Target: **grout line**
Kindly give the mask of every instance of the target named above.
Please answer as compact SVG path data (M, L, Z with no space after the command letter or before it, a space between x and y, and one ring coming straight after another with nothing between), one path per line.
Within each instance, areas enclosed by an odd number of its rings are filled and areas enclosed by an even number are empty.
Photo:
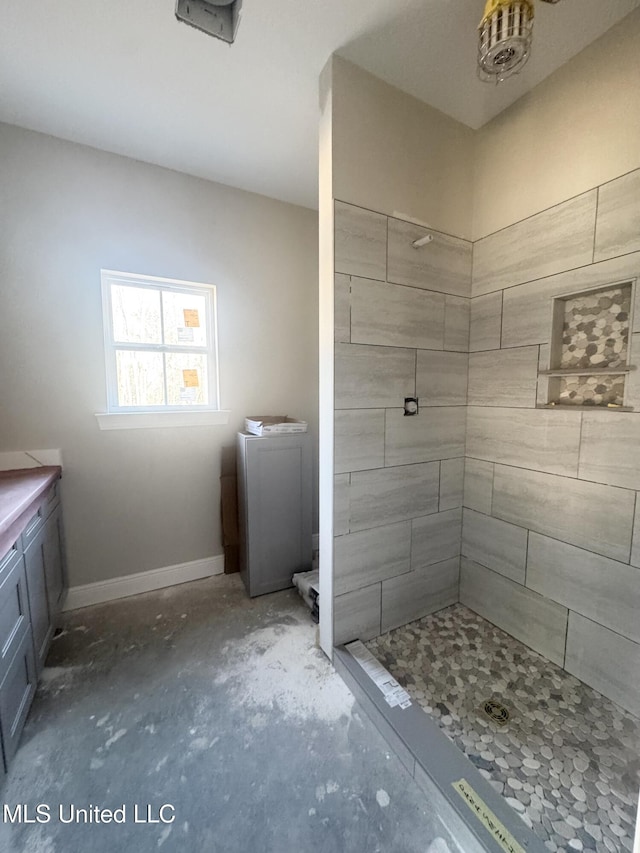
M388 282L389 268L389 218L387 215L385 218L386 231L385 252L385 282Z
M468 409L469 401L469 385L470 363L470 359L471 353L467 352L466 354L467 358L466 365L466 375L465 398L465 405ZM465 456L466 454L466 435L467 431L465 422Z
M466 498L466 462L467 458L466 453L466 447L465 450L465 457L463 457L463 468L462 491L462 501L461 508L464 515L464 509L466 506L465 502Z
M396 468L407 468L428 465L438 465L442 461L438 459L434 460L416 462L404 463L396 465L388 466L380 466L372 468L358 469L351 471L335 472L336 476L340 476L346 474L356 475L374 471L391 471ZM443 461L449 461L457 459L465 459L462 456L446 457Z
M404 282L389 281L369 277L348 272L343 272L335 270L335 275L346 275L364 282L370 282L374 284L379 284L388 285L391 287L408 289L435 296L439 296L460 299L469 299L471 298L463 294L423 287L413 284L408 284ZM635 254L633 252L628 254Z
M336 407L334 412L371 412L384 410L402 412L404 411L404 406L389 406L379 405L377 406L349 407L348 408ZM425 410L438 409L447 409L460 410L468 407L465 403L459 403L457 404L429 405L424 406ZM527 409L533 411L535 407L508 407L511 408L517 408L518 410ZM483 407L474 404L474 408L481 408ZM503 407L491 407L494 408L505 408Z
M473 288L475 276L475 242L472 242L471 247L471 272L470 281L469 298L472 299L474 298Z
M447 329L447 309L448 297L445 295L443 310L442 335L442 350L445 352L449 351L446 349Z
M358 341L351 341L348 345L356 347L374 347L380 349L396 349L409 351L413 351L419 349L424 349L427 351L439 353L443 350L440 348L433 349L404 345L372 343Z
M520 471L526 471L550 477L556 477L577 482L591 484L621 491L631 492L635 493L635 489L623 486L615 485L594 480L591 480L571 475L554 473L521 465L516 465L499 461L492 459L486 459L469 455L467 458L492 463L495 465ZM578 413L582 416L585 412ZM635 413L625 413L629 415ZM453 459L459 457L449 457ZM412 465L418 463L408 463ZM474 406L473 408L479 408Z
M493 509L493 503L495 487L495 472L496 464L494 461L492 464L491 491L490 500L490 514L492 517Z
M495 518L491 514L477 509L472 507L462 506L463 514L474 513L477 515L482 516L486 518ZM503 522L514 526L518 527L521 525L515 525L510 522ZM502 519L493 519L498 520L502 521ZM529 529L527 528L521 528L524 529Z
M576 473L576 478L579 479L582 450L583 433L584 415L584 411L580 411L580 427L579 431L578 452L577 468Z
M536 278L514 283L502 288L498 288L479 295L474 298L491 295L497 293L501 289L504 291L539 283L547 280L597 267L601 265L611 264L624 258L636 255L640 256L640 251L636 250L635 251L625 252L615 256L598 261L594 263L587 263L579 266L561 270ZM590 287L586 290L598 289L608 284L623 283L629 280L624 277ZM564 295L570 295L570 292L556 294L560 297ZM631 272L630 276L634 278L637 274Z
M623 561L606 555L558 538L547 533L543 533L538 530L531 528L524 528L535 535L540 536L549 540L575 549L611 562L619 564L619 565L629 567L629 563ZM517 527L522 525L515 525L511 522L505 522ZM630 568L639 568L633 566ZM500 520L506 521L503 519L497 519Z
M471 244L472 251L478 243L507 230L569 203L600 189L599 188L629 175L639 170L634 169L599 185L592 186L576 194L502 227L483 235L475 240L471 240L467 238L452 234L386 213L359 205L336 197L332 198L335 206L335 202L386 218L387 222L391 219L457 240Z
M409 559L409 563L410 571L413 571L413 528L415 519L413 517L410 521L411 526L410 527L410 542Z
M499 521L500 523L526 531L528 535L531 532L536 532L527 527L522 524L518 524L514 522L507 521L503 519L492 516L479 510L474 509L466 506L465 511L469 513ZM541 535L546 535L544 534L538 534Z
M640 652L640 642L631 638L608 626L601 623L590 617L586 616L578 611L567 608L569 613L573 613L585 620L627 641L637 646L639 654Z
M594 224L593 233L593 243L592 260L592 264L596 263L595 262L596 247L597 227L598 223L599 203L600 189L599 186L596 190L596 204Z
M387 410L385 407L384 411L383 438L383 468L387 467L386 461L387 455L386 451L387 451Z
M598 186L598 189L613 183L623 178L627 177L636 172L640 172L640 169L635 168L616 177L604 182Z
M638 497L638 493L636 490L636 495L634 505L633 523L632 528L631 544L629 556L629 563L631 566L631 561L633 554L634 545L636 537L636 516L639 508Z
M562 669L566 671L567 653L568 640L569 622L570 609L568 607L567 609L565 637Z
M600 185L595 185L575 195L540 210L521 219L500 228L473 241L474 245L507 230L544 214L550 211L569 204L569 203L598 190Z
M472 246L473 242L471 239L437 229L416 221L410 219L406 219L376 210L335 197L334 196L333 201L351 207L381 216L409 225L419 228L431 233L442 235Z

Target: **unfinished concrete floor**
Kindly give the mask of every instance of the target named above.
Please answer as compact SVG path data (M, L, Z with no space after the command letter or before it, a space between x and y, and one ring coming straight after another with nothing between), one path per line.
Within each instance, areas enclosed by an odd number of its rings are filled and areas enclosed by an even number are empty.
M0 824L0 850L21 853L97 853L119 851L180 851L184 853L351 853L425 852L433 839L445 833L421 791L358 706L315 644L316 629L295 592L288 591L249 601L237 576L221 576L65 614L63 632L54 642L21 744L1 796L4 804L47 804L52 811L49 824ZM66 824L59 822L59 805L68 819L70 806L116 808L126 805L126 824ZM140 817L168 803L175 808L175 822L168 824L134 824L133 809L137 803Z

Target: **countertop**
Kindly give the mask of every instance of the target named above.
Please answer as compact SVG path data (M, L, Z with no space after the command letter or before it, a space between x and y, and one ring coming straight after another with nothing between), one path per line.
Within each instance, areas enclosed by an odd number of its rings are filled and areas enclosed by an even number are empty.
M18 537L36 510L42 497L61 475L61 466L47 466L0 472L0 559Z

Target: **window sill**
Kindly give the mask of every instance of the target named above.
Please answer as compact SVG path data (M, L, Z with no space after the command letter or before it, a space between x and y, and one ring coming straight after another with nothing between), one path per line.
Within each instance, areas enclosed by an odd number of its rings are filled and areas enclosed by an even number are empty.
M217 410L213 411L199 411L143 412L109 413L96 413L100 430L113 430L186 427L223 425L228 423L230 413L226 410Z

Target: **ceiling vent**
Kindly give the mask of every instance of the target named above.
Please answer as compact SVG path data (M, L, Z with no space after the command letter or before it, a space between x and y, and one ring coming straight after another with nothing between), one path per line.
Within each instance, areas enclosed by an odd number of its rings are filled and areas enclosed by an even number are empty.
M230 44L234 42L239 23L242 0L177 0L175 13L178 20Z

